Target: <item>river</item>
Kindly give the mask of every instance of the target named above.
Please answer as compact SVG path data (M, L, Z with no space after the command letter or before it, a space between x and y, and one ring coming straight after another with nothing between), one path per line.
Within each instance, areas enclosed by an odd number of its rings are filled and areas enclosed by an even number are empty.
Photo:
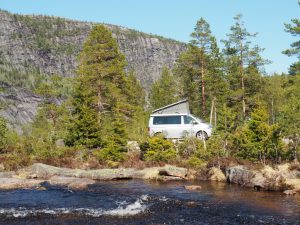
M165 183L134 180L122 180L124 181L100 182L83 191L74 191L66 189L48 186L45 190L17 190L0 192L0 224L8 225L13 224L42 224L74 224L83 225L106 224L168 224L172 225L181 224L226 224L230 225L239 224L300 224L300 196L286 196L281 193L271 192L257 192L251 189L243 188L236 185L230 185L222 183L198 182L191 183L183 182L171 182ZM188 184L195 184L203 186L200 191L187 191L183 186Z

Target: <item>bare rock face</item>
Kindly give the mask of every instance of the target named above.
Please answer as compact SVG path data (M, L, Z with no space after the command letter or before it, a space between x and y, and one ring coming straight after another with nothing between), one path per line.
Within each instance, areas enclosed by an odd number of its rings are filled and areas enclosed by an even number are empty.
M13 14L0 10L0 52L1 62L6 62L14 68L23 71L28 71L29 69L36 68L47 75L60 74L64 76L73 76L77 63L77 55L81 51L83 43L92 28L96 23L92 23L70 20L63 18L44 16L26 16ZM111 30L120 47L120 51L125 55L128 63L128 70L134 69L136 73L137 77L145 88L149 88L150 84L159 77L163 66L172 67L179 54L186 49L186 44L173 40L153 35L114 25L104 24Z
M0 90L0 102L5 103L5 109L0 111L0 116L3 116L9 123L14 128L18 131L22 130L20 125L32 122L37 114L38 106L41 102L42 98L23 88L17 88L10 85L6 83L0 81L0 89L2 89L2 93Z

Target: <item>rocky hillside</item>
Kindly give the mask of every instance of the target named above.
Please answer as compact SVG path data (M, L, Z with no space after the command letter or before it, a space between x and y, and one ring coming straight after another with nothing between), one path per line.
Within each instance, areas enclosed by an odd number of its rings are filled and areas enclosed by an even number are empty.
M76 58L82 47L83 42L94 24L92 23L69 20L63 18L43 16L26 16L14 14L0 10L0 81L5 82L1 84L0 95L0 99L2 103L0 114L5 116L11 123L15 127L19 127L24 124L32 121L36 113L38 104L40 98L29 91L35 83L42 79L53 74L59 74L65 76L74 76L77 63ZM153 35L147 34L126 28L113 25L105 25L111 30L119 45L121 50L125 55L128 63L127 70L134 70L137 77L147 92L150 86L159 76L163 66L172 67L179 54L186 49L186 45L180 42Z
M94 24L91 23L68 20L63 18L42 16L26 16L11 14L5 11L0 11L0 62L7 64L18 71L25 72L30 71L34 69L46 74L60 74L64 76L72 76L77 65L76 58L86 37ZM177 57L186 47L184 43L140 32L122 27L111 25L105 25L111 30L119 45L121 51L125 54L128 64L128 70L133 69L136 73L137 77L145 88L149 88L152 82L159 77L161 69L164 65L172 67Z

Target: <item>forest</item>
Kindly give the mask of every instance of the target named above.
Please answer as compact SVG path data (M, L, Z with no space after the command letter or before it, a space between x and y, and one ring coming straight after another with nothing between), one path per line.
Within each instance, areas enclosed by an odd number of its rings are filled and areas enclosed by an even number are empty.
M181 54L173 69L164 67L160 78L153 83L149 93L145 93L134 72L125 70L127 63L125 57L119 50L118 45L111 32L104 25L95 25L86 40L78 57L78 66L75 78L66 78L58 74L44 78L34 86L34 92L44 97L34 123L24 126L22 134L10 129L5 118L0 118L0 163L4 170L18 169L36 162L42 162L57 166L89 168L143 167L168 163L196 169L204 167L209 163L228 158L258 164L272 164L298 160L300 145L300 19L295 19L285 24L285 31L299 39L290 45L290 49L283 49L282 53L288 56L296 56L297 61L290 66L288 74L266 74L264 66L272 61L262 58L263 47L253 44L257 34L248 31L241 15L234 16L233 24L219 47L208 22L202 18L197 21L186 51ZM175 143L161 136L149 137L147 129L149 116L152 110L182 99L188 99L192 113L202 118L214 126L214 135L205 142L194 138L187 138L180 142ZM131 151L127 141L136 141L141 151Z

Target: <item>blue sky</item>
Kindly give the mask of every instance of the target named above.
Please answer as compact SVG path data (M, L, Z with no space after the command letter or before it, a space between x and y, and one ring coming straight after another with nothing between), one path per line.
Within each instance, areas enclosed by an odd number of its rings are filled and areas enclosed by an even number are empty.
M212 31L218 40L225 39L230 27L233 23L233 17L242 12L245 25L249 32L258 32L258 36L252 41L266 49L262 56L274 62L266 67L266 71L271 74L275 72L286 72L290 64L297 60L295 56L290 58L280 53L285 49L296 39L284 31L284 23L289 23L292 18L300 18L300 8L297 3L297 0L1 0L0 4L0 8L14 13L27 14L40 14L51 15L86 21L103 22L123 26L145 32L161 35L170 38L185 42L190 40L190 33L192 32L197 20L202 17L208 21L211 26Z

